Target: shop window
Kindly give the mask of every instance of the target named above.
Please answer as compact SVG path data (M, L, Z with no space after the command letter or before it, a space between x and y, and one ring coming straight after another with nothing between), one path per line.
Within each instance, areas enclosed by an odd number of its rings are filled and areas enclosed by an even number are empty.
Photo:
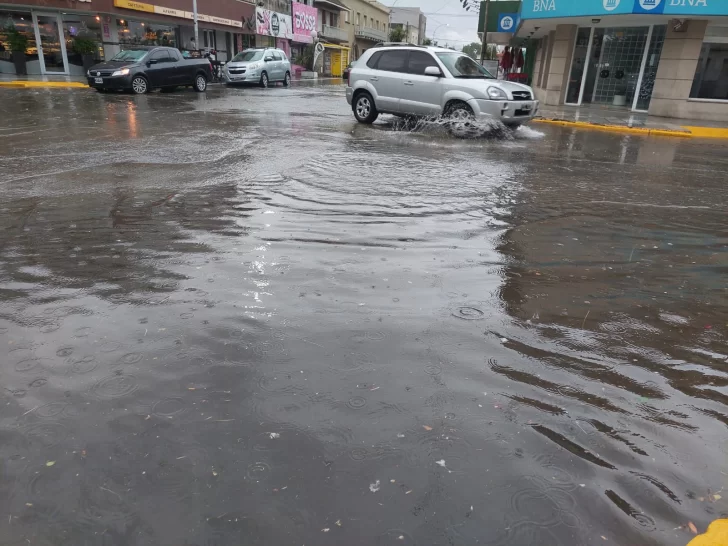
M213 30L203 30L203 47L211 49L217 49L216 36L216 32Z
M117 19L118 34L119 44L123 46L137 46L137 45L177 47L177 27L144 22L125 20L127 19Z
M653 27L653 33L649 47L643 76L636 105L636 110L648 110L651 99L660 58L666 34L667 25L657 25Z
M83 69L83 56L81 52L85 46L92 44L96 45L93 55L94 61L98 62L104 60L104 53L102 45L102 36L101 19L97 16L73 14L65 14L62 16L63 22L63 30L69 67L71 74L86 73Z
M0 11L0 73L15 73L15 67L12 60L12 55L8 38L8 28L13 27L27 38L26 57L27 69L29 73L40 73L39 68L33 70L32 62L38 63L38 51L35 38L31 13Z
M697 66L690 95L690 98L720 100L728 100L728 27L716 27L710 26L706 34L706 43L703 44Z

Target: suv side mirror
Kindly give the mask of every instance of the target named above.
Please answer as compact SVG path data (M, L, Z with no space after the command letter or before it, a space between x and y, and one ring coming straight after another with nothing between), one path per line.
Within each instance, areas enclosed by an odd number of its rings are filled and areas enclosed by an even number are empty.
M270 62L274 60L273 57L269 56L267 57L265 57L264 60L266 62Z
M158 64L159 60L157 59L149 59L146 64L148 65L146 66L150 66L154 64Z
M438 67L434 66L427 66L424 71L424 75L430 76L441 77L442 77L442 73L440 69Z

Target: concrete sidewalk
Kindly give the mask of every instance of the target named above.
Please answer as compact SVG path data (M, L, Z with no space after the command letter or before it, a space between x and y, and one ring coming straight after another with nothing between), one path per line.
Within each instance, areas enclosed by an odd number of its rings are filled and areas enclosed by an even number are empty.
M581 107L563 106L542 106L539 111L539 116L533 122L559 125L569 127L651 136L666 136L684 138L709 138L728 139L728 126L724 123L720 123L702 120L693 120L657 117L642 113L635 113L623 108L606 105L586 105Z

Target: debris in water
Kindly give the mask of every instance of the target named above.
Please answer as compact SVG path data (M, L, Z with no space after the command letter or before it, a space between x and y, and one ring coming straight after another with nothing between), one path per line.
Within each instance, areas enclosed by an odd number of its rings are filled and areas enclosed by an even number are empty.
M447 473L451 473L453 472L446 467L446 462L444 459L440 459L442 460L436 461L436 464L444 468L449 472Z
M376 493L380 488L380 480L376 480L374 483L370 484L369 488L372 493Z
M342 526L341 520L340 519L336 521L335 524L336 525L340 527Z
M688 522L688 527L691 532L696 535L698 534L698 531L694 523L692 522Z
M323 527L322 532L327 533L330 531L330 528L324 528Z
M51 467L55 465L57 463L54 461L47 461L46 464L47 467Z
M397 438L403 438L406 436L402 433L398 433L397 436Z
M506 338L501 338L501 342L503 343L507 343L509 340Z
M413 492L413 490L409 490L405 492L405 495L407 495Z
M432 431L433 429L432 427L427 425L423 425L423 428L427 431Z
M270 432L269 434L271 439L276 439L280 438L280 434L275 432Z

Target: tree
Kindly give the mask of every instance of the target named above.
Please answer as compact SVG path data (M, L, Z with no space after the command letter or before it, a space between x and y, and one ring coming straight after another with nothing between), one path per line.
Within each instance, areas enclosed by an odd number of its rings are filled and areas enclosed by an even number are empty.
M462 47L462 52L469 56L475 60L480 61L481 45L479 42L473 42ZM488 45L486 49L485 59L490 60L497 59L497 46L493 45Z
M426 37L422 40L422 45L427 46L433 45L432 44L432 40Z
M404 42L407 37L405 28L399 27L391 28L389 36L389 42Z
M462 47L462 52L474 59L479 60L481 48L481 44L477 42L473 42L469 44Z

